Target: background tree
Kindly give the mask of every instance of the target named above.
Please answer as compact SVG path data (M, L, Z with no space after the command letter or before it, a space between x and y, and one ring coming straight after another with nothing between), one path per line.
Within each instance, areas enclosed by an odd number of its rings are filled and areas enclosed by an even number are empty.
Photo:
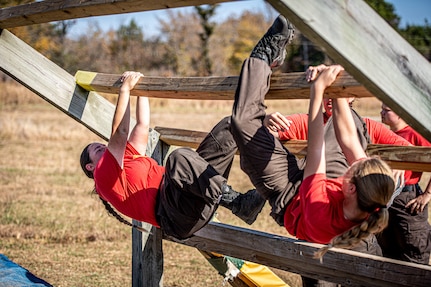
M231 19L229 27L235 31L236 31L236 37L232 45L232 52L230 55L228 65L229 63L229 68L233 71L239 71L244 60L244 59L248 57L256 44L272 23L268 22L265 18L261 13L255 13L246 11L236 20Z
M200 76L208 76L212 75L212 62L209 56L209 40L214 31L215 26L216 26L215 22L211 22L210 18L214 16L216 8L220 5L204 5L202 6L196 6L195 9L199 17L203 32L198 34L201 42L201 56L196 59L192 59L192 63L195 68L198 72L196 73Z
M333 63L333 62L323 51L320 47L314 44L304 36L301 32L297 31L296 36L291 44L287 46L287 54L285 62L282 68L284 72L303 72L310 66L318 65L323 63L329 65Z
M105 73L119 73L119 69L117 69L116 64L112 62L110 55L109 42L110 39L115 38L114 33L116 32L112 31L105 32L97 24L89 25L85 33L84 33L76 39L72 39L68 38L68 42L65 46L67 57L67 63L64 68L73 75L75 74L77 70L84 70Z
M71 27L76 24L76 20L69 20L67 21L60 21L55 23L49 26L51 30L51 35L47 37L54 45L52 51L47 51L46 55L54 62L58 64L59 66L63 67L68 65L68 61L70 57L70 52L66 49L68 42L67 35Z
M170 10L166 11L167 17L160 19L160 21L162 39L166 44L166 56L169 60L168 64L173 75L178 76L194 76L198 73L193 67L192 62L196 55L200 55L201 47L199 36L202 30L197 14L192 12L183 12L180 10Z
M364 1L379 14L390 25L396 30L398 31L401 18L395 13L395 9L393 5L389 3L384 0L366 0Z
M145 64L141 53L145 50L144 43L144 37L142 27L138 26L133 18L127 25L120 25L119 29L110 35L110 41L109 46L111 62L119 69L123 71L129 70L142 71Z
M427 20L425 20L425 26L411 25L407 25L406 28L401 30L400 32L403 37L414 47L429 61L431 61L431 27Z

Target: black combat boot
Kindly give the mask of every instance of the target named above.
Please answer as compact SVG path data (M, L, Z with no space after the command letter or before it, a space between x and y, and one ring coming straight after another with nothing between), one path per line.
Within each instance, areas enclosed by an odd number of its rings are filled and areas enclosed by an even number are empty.
M292 24L283 16L280 14L269 29L256 45L251 54L250 57L258 58L267 62L270 67L273 68L281 66L285 58L286 52L285 46L293 39L294 33L294 28Z
M261 211L266 201L255 189L250 190L244 194L237 192L231 188L231 186L224 184L222 188L223 191L220 203L220 205L232 211L232 213L241 219L245 222L250 225L255 221L258 215Z

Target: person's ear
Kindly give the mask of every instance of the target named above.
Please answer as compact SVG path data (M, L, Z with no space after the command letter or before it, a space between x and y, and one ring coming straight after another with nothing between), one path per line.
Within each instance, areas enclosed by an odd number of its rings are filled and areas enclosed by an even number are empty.
M350 194L352 194L356 193L356 188L355 184L351 183L350 182L348 188L347 192Z
M94 165L91 163L89 163L85 165L86 170L93 172L94 168Z

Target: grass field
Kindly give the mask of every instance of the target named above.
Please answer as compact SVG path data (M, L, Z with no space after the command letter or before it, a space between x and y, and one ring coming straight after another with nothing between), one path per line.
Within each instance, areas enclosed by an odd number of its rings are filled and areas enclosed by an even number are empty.
M131 229L107 214L98 198L92 194L93 182L84 176L79 165L79 156L83 147L91 141L101 141L97 136L23 87L14 83L10 84L0 83L0 175L0 252L41 278L57 287L86 286L131 286ZM152 99L152 126L163 126L208 131L221 117L229 114L232 102L197 102L156 100ZM223 279L195 249L164 241L165 265L164 286L223 286ZM270 112L277 110L284 113L305 112L309 104L305 101L278 101L267 103ZM252 228L273 233L288 235L284 229L276 225L268 215L270 207L266 206ZM229 183L238 190L245 191L252 186L235 163ZM377 117L380 106L378 100L358 100L356 106L363 115ZM218 217L221 222L248 227L227 210L220 207ZM275 270L290 286L301 286L300 280L297 275Z

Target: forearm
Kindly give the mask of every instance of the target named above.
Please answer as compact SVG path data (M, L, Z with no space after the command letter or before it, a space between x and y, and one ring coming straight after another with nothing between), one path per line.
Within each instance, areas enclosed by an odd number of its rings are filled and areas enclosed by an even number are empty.
M324 88L318 87L312 85L310 93L310 99L308 125L309 130L308 135L308 146L310 150L320 149L324 140L323 139L324 130L322 109L322 102L323 98Z
M366 155L360 143L356 128L348 102L345 98L338 98L332 100L333 107L332 107L334 127L337 140L347 160L350 164L357 160L361 158L366 157Z
M323 134L324 132L322 108L323 96L325 89L331 85L339 74L344 69L338 65L334 65L329 67L324 66L320 66L316 68L309 68L306 73L306 78L310 80L314 79L314 75L316 71L321 74L314 80L314 82L311 87L310 92L309 117L308 122L308 137L307 160L306 166L304 170L304 178L310 175L318 173L326 173L325 151L325 147Z
M121 87L120 90L114 115L112 124L111 137L116 134L123 135L127 136L129 132L130 120L130 90L125 87Z
M136 116L137 122L131 133L129 140L136 150L141 154L145 154L148 140L150 124L150 110L149 101L147 97L140 97L137 99Z
M147 97L138 97L137 102L136 117L137 121L137 125L139 125L146 128L147 129L149 128L150 120L150 110L149 101Z
M325 155L324 136L323 137L324 129L323 122L322 105L323 95L325 88L320 85L312 85L310 92L310 97L308 125L308 136L307 159L307 163L304 172L304 178L310 175L318 173L326 173L325 159Z

